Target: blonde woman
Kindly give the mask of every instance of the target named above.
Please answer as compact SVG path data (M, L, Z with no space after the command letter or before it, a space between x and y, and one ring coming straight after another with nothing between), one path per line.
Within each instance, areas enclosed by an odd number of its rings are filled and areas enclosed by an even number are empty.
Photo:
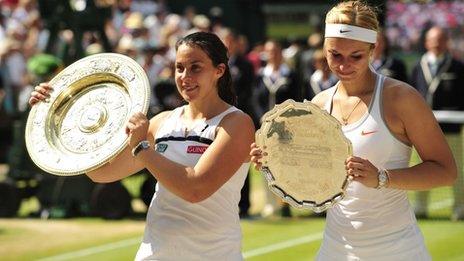
M456 166L449 147L428 105L415 89L403 82L377 74L371 69L369 62L373 53L379 27L376 13L372 7L360 1L349 1L340 3L331 9L326 16L324 51L331 71L338 77L339 81L335 86L318 94L311 101L340 121L344 134L353 144L353 156L346 159L346 169L352 180L347 187L346 196L340 203L327 211L326 225L322 244L316 260L431 260L407 197L407 190L427 190L435 187L452 185L456 178ZM412 145L416 148L424 162L412 167L408 167ZM253 143L251 153L253 162L260 168L261 150Z

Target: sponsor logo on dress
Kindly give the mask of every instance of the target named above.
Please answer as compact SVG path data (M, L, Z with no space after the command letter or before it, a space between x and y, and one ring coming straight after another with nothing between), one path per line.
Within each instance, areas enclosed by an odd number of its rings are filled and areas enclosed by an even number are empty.
M155 150L160 153L164 153L166 150L168 146L168 144L160 143L158 143L157 145L156 143Z
M377 130L371 131L364 131L364 129L361 133L362 137L363 136L375 133L377 132Z
M194 154L203 154L208 147L209 146L188 146L187 149L187 153Z

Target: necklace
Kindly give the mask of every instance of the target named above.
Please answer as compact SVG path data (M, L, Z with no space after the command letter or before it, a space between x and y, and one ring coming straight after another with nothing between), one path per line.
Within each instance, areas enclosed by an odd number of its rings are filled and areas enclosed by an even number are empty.
M360 97L358 101L355 105L351 111L346 117L344 116L343 115L342 107L341 106L341 102L339 102L339 107L341 115L341 117L343 125L348 125L348 121L351 115L359 104L360 104L361 100Z

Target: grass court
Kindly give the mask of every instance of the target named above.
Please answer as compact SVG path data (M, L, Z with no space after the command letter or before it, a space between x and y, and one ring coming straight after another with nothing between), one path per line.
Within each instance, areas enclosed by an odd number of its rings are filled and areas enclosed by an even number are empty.
M12 219L0 219L0 260L133 260L142 236L145 223L143 215L139 218L132 218L116 221L108 221L97 218L85 218L46 220L22 218ZM305 260L313 260L321 243L324 222L324 218L311 216L309 212L293 210L293 217L284 219L277 217L265 219L242 220L243 242L243 253L246 260L255 261L284 260L288 261ZM464 250L462 246L464 233L464 222L450 222L449 218L452 195L450 187L432 191L431 218L426 220L419 220L419 225L424 234L427 246L434 260L448 260L453 261L464 260ZM253 190L252 195L253 213L257 213L263 204L260 199L264 197L263 183L260 175L254 174L251 181ZM21 210L25 214L25 208L33 208L34 203L25 203ZM413 193L410 200L414 200Z

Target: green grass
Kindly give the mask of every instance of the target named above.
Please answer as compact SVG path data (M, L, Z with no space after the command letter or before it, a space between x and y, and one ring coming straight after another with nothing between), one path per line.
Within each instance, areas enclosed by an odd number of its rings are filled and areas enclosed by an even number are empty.
M437 220L419 221L420 227L424 235L426 244L434 260L464 260L464 249L462 246L464 231L464 222L451 222L443 220L441 221Z
M104 221L100 219L83 219L61 220L15 219L0 219L0 260L34 260L45 257L100 245L135 237L139 238L144 226L144 221L139 221L126 220L120 221ZM112 255L112 251L103 254Z
M324 224L324 219L320 218L297 218L295 219L283 219L269 220L247 221L242 221L242 228L244 233L243 250L245 257L248 257L247 260L283 260L285 257L288 260L311 260L317 252L321 241L321 237ZM312 235L314 239L304 240L302 244L295 243L291 246L266 253L255 255L251 255L254 250L266 247L272 247L287 241L292 241L304 238Z
M32 260L69 253L80 254L74 258L59 258L54 260L132 260L138 248L138 243L143 231L144 221L125 220L121 221L103 221L96 219L55 220L49 221L12 219L14 220L0 220L0 255L2 260ZM324 225L324 218L300 218L287 219L273 219L242 221L242 228L244 236L243 245L243 251L249 261L270 260L312 260L316 254L321 242L320 236ZM434 260L464 260L464 250L461 246L464 233L464 222L453 223L445 220L428 220L418 222L425 236L427 246L432 255ZM278 248L274 251L269 250L256 254L256 249L262 249L265 247ZM95 251L95 247L103 247L111 247L106 250ZM285 246L278 250L279 243L282 247L282 242L289 243ZM90 250L94 254L87 254L81 250ZM121 246L113 246L116 241ZM307 238L312 234L314 238ZM302 241L298 243L295 239Z
M54 260L132 260L136 252L143 233L144 220L103 221L97 218L81 218L65 220L9 219L0 219L0 260L34 260L71 253L73 257L66 256ZM310 217L307 211L292 210L296 217L288 219L275 218L242 221L243 241L243 252L247 260L253 261L266 260L312 260L316 254L321 242L321 236L325 222L323 218ZM424 235L427 246L434 260L464 260L464 250L461 245L464 232L464 222L450 222L447 217L442 219L420 220L419 225ZM254 205L252 211L256 214L262 206L263 180L259 174L252 174L251 184L253 188L252 201ZM449 193L449 188L443 188L432 192L432 200L443 197L443 193ZM133 182L140 182L137 177Z
M447 219L451 216L452 210L453 199L454 195L453 194L452 187L441 187L430 190L428 201L428 217L432 219ZM414 149L411 156L410 166L412 166L420 163L421 159ZM413 207L416 199L417 193L412 191L411 190L408 194L410 201ZM455 144L451 144L451 146L458 146Z
M449 219L451 215L452 210L453 198L452 187L443 187L430 190L428 209L428 217L431 219ZM415 192L410 192L408 193L411 204L414 205L416 194Z

